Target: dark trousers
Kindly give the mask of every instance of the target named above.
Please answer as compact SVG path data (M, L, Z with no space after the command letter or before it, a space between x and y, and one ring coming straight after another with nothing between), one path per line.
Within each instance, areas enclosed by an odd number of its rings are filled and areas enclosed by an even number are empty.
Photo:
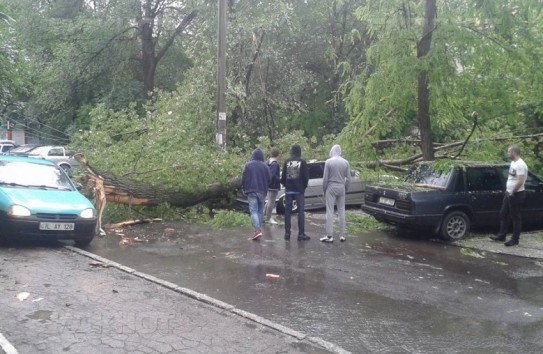
M525 191L515 193L512 197L506 194L503 200L502 205L500 212L500 227L499 236L506 236L509 227L512 220L513 226L513 234L512 239L517 240L519 239L522 225L521 214L521 208L525 200Z
M296 194L285 194L285 233L290 235L291 227L292 201L295 200L297 204L298 214L298 235L300 236L305 234L305 222L304 218L305 200L303 192Z

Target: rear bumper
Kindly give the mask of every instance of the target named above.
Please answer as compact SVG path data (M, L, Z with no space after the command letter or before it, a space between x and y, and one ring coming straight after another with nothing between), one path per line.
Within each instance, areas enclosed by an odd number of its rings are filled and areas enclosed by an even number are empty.
M70 221L61 221L66 222L74 223L74 231L68 231L40 230L39 227L40 222L46 221L34 217L22 218L13 218L3 215L0 218L0 236L12 239L34 239L38 240L57 239L63 239L74 240L88 237L94 234L97 221L96 219L92 219L86 220L78 219Z
M442 214L417 215L405 214L384 209L367 205L362 205L362 210L366 213L374 217L378 220L386 223L401 226L408 228L430 230L437 232L440 226L442 218Z

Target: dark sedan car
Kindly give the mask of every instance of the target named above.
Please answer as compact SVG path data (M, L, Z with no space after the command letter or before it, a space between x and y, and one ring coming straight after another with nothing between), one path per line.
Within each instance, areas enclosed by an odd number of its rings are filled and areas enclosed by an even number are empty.
M421 163L412 168L407 174L405 183L390 185L367 185L365 192L365 203L362 208L367 213L384 222L406 228L429 230L448 240L456 240L464 238L469 232L470 228L495 227L499 226L499 212L504 194L509 166L504 164L494 164L471 162L455 162L447 169L437 172L432 163ZM530 172L525 184L527 193L522 212L523 224L534 226L543 225L543 182L536 176Z

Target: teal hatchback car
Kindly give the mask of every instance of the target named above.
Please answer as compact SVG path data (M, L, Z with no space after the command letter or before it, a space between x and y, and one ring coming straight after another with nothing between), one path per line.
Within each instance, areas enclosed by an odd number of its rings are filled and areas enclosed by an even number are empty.
M88 245L94 237L97 220L96 211L91 202L80 193L65 172L52 162L44 160L25 157L5 156L0 156L0 237L14 239L70 239L81 245Z

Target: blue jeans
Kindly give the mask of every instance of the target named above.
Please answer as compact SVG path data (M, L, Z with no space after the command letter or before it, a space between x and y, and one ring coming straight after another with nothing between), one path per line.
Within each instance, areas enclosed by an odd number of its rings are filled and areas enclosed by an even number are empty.
M248 193L247 197L249 205L249 210L252 224L254 231L260 231L263 220L264 208L266 198L266 194L256 193Z
M298 235L301 236L305 234L305 223L304 216L305 202L305 198L303 193L294 194L290 194L286 193L285 196L285 233L290 235L291 227L292 200L295 200L297 204L298 220Z

